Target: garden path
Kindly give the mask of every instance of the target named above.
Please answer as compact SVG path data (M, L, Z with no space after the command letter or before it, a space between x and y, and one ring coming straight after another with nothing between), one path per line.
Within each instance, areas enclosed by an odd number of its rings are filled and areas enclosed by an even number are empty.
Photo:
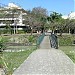
M40 46L40 49L38 49L31 54L30 55L24 62L25 63L22 63L20 67L14 71L13 75L37 75L35 74L40 75L75 75L75 69L74 64L70 58L63 52L60 50L52 48L50 48L50 45L49 36L45 36L43 41L42 42Z

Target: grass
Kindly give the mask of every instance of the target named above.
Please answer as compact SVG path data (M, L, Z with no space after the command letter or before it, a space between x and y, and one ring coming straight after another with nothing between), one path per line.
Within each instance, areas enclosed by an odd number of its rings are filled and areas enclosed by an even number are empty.
M75 64L75 46L60 46L59 49L61 49L67 56L68 54L68 56Z
M12 74L15 68L16 70L24 61L25 59L26 61L27 57L37 48L32 48L34 49L25 50L27 51L15 52L5 52L3 53L4 59L5 63L6 62L8 69L7 67L8 73L7 71L8 74L6 75ZM3 64L2 60L0 60L0 64Z
M64 36L60 36L58 37L59 41L59 49L60 49L67 55L68 55L71 60L75 63L75 44L74 46L73 42L75 39L75 35L62 35Z
M73 45L73 41L75 40L75 35L65 35L57 37L59 38L59 45L62 46L68 46Z
M31 49L35 49L36 45L32 46L9 46L8 45L7 50L10 49L12 53L13 50L14 51L25 50L23 51Z

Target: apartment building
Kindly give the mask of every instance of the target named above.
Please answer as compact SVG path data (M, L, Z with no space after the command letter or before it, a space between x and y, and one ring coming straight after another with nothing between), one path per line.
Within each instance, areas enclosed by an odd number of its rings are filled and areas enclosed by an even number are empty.
M27 14L27 13L24 9L19 6L17 6L17 5L13 3L10 3L6 6L0 6L0 30L3 30L7 25L11 25L9 26L13 29L14 33L14 35L17 30L21 30L27 27L28 27L28 26L24 24L25 18L25 17Z

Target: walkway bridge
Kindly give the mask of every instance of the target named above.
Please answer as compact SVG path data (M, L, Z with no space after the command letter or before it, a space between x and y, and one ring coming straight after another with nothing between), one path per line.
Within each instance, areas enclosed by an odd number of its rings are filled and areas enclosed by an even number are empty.
M52 48L50 48L50 43L49 36L45 36L43 40L40 45L39 49L38 49L31 54L20 66L17 70L14 71L13 75L75 75L75 68L74 64L70 58L63 52L60 50Z

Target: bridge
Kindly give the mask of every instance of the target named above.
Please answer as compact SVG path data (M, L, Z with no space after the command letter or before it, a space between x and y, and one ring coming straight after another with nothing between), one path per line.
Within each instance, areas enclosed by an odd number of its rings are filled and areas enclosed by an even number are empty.
M52 48L50 47L50 43L49 36L45 36L43 40L40 45L39 49L38 49L31 54L29 56L19 67L19 68L14 71L13 75L75 75L75 68L74 64L70 58L63 52L61 50Z

